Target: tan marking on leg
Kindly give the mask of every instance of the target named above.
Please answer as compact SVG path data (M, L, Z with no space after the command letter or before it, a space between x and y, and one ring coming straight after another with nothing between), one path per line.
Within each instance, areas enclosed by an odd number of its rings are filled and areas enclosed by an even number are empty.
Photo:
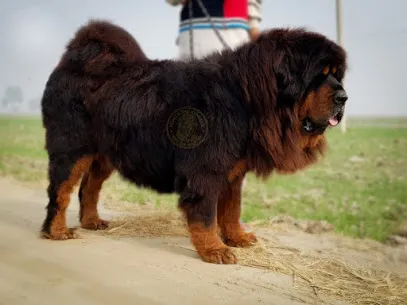
M97 208L99 197L100 191L104 182L111 174L113 170L106 158L98 157L92 164L88 174L84 178L82 188L82 193L80 205L80 216L81 226L86 229L95 230L102 230L108 228L108 221L100 219Z
M241 194L242 182L244 177L242 176L237 179L224 190L219 197L217 215L218 223L220 227L222 235L226 244L235 247L247 247L252 245L257 241L256 236L252 233L245 233L240 224L241 206Z
M50 227L50 233L47 237L52 239L61 240L75 238L76 236L73 230L68 229L66 222L66 210L68 207L70 200L70 196L72 192L74 187L79 181L83 173L88 170L92 161L93 157L89 156L86 156L77 161L73 167L71 173L69 177L66 181L62 183L57 192L57 199L58 209Z
M231 182L235 180L237 178L243 175L244 175L247 170L247 168L246 161L242 160L239 160L228 174L228 181Z
M191 240L196 249L198 253L204 261L211 263L222 264L235 264L237 261L235 256L229 247L226 246L221 240L217 234L217 228L216 224L212 225L211 227L207 227L203 224L199 223L189 224L188 227L191 236Z

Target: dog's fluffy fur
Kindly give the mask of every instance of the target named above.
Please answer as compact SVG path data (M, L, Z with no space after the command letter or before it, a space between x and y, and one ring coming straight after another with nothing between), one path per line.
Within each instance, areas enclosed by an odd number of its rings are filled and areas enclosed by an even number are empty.
M250 171L265 178L273 172L292 173L316 162L325 149L324 131L332 120L340 121L344 107L335 102L333 97L338 90L343 90L341 84L346 68L346 55L342 48L322 35L299 29L275 29L264 33L254 42L248 43L233 51L229 50L190 62L149 60L131 35L123 29L108 22L92 21L79 30L68 45L60 61L47 82L42 101L43 122L46 129L46 146L49 156L49 202L42 230L44 236L53 239L72 239L76 234L66 226L65 213L73 187L82 179L79 195L81 206L80 218L82 226L89 229L104 229L108 223L99 218L96 206L102 183L115 170L137 185L149 187L159 192L175 192L180 194L180 208L185 213L193 244L204 261L219 263L236 263L236 258L227 246L247 246L256 241L254 234L244 232L239 225L241 184L245 174ZM166 128L171 114L184 107L197 110L204 116L205 139L199 145L189 148L179 147L171 140Z

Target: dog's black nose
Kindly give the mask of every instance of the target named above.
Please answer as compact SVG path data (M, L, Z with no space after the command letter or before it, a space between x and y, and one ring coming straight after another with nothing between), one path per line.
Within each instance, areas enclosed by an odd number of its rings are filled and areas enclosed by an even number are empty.
M335 93L334 97L335 103L339 105L344 105L348 98L347 94L345 90L339 90Z

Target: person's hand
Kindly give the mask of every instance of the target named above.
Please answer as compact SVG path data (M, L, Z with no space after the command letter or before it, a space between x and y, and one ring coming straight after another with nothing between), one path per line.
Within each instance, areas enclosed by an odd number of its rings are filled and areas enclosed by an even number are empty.
M260 35L260 30L257 28L252 28L251 30L250 28L249 34L251 41L255 41Z

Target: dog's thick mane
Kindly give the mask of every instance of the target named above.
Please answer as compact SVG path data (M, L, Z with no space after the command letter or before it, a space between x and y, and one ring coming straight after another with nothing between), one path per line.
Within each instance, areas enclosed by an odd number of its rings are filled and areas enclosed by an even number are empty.
M268 176L274 169L283 173L291 173L317 162L326 149L326 140L323 135L315 136L303 136L298 127L298 118L295 112L295 108L304 96L307 85L323 67L324 63L335 63L342 75L346 67L344 50L320 34L307 32L304 28L290 29L278 28L262 34L256 42L244 44L235 51L226 51L221 55L213 55L209 60L218 61L225 67L229 78L237 78L240 85L242 97L252 111L250 124L252 133L252 141L248 148L249 166L260 176ZM302 41L306 45L313 57L311 62L306 66L302 66L300 47L296 44ZM296 75L300 74L305 81L301 84L295 81Z

